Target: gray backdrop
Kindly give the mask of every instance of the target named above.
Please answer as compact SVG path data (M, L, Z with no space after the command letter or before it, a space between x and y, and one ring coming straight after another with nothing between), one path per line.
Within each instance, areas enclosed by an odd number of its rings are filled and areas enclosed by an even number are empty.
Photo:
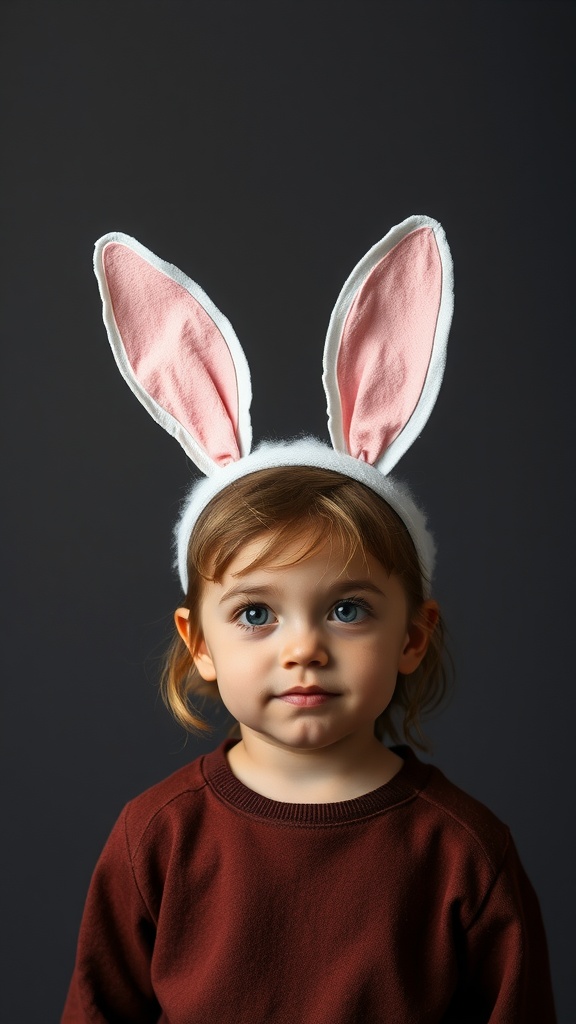
M178 445L153 423L119 377L108 348L91 264L93 240L108 230L124 230L198 280L232 321L253 367L255 438L306 430L327 436L320 367L325 328L340 286L357 259L392 225L414 212L432 215L444 224L455 262L456 309L444 386L427 428L398 468L427 507L440 549L437 589L450 629L458 685L451 706L430 725L434 762L509 823L544 908L561 1024L576 1023L574 979L573 651L572 458L574 149L572 55L576 6L569 2L255 2L146 0L52 3L13 0L2 5L3 142L2 356L4 608L3 615L5 939L2 1021L13 1024L57 1021L72 967L78 923L92 867L122 803L219 740L186 742L157 697L156 678L180 590L171 569L171 527L192 470Z

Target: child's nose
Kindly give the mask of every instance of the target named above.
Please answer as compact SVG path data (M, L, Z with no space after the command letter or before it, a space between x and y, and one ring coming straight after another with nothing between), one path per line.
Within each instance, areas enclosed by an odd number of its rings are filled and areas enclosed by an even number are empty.
M281 659L283 667L288 668L295 666L308 666L312 665L323 666L328 662L328 653L325 641L320 630L311 625L302 624L292 628L285 637L281 653Z

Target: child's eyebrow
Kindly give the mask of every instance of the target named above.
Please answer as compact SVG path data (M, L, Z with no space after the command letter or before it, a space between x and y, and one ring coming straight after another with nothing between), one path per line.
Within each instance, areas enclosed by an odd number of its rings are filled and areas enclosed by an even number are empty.
M220 599L219 605L230 599L240 596L248 598L251 597L268 597L278 593L277 587L269 585L264 585L244 586L240 584L226 591Z
M374 593L380 596L385 596L384 591L373 583L370 579L364 578L353 579L343 578L337 581L330 590L336 592L355 590L355 591L362 590Z

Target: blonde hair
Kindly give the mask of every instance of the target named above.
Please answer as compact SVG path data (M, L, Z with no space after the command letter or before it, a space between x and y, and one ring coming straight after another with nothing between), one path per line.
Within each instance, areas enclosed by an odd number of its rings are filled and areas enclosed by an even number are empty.
M164 701L179 723L190 731L205 732L211 730L197 704L207 698L219 700L217 685L203 681L195 667L192 655L201 640L199 611L204 580L219 582L240 548L257 538L269 537L250 569L273 564L290 542L302 539L304 543L297 561L307 558L332 538L340 540L349 559L358 551L372 554L386 570L401 580L407 598L409 619L416 618L424 600L422 574L414 544L403 521L384 500L362 484L334 471L310 467L279 467L258 471L233 483L211 500L198 519L188 544L188 590L183 604L189 611L188 633L190 650L178 634L170 644L160 687ZM424 750L426 746L421 727L421 717L440 706L447 691L447 676L443 662L444 628L441 617L433 630L427 651L419 667L409 676L399 674L391 703L375 722L375 733L380 740L387 736L395 743L405 738ZM237 725L230 734L239 735Z

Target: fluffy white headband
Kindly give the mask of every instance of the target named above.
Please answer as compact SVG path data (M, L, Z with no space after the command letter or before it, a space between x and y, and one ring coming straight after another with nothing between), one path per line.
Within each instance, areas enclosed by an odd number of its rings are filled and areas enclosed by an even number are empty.
M390 504L407 526L419 556L426 592L434 569L434 544L423 516L405 487L387 475L423 429L435 402L442 379L453 306L452 261L441 224L425 216L413 216L396 226L363 257L345 283L331 317L325 345L323 382L327 398L328 426L333 448L313 439L261 445L251 453L250 375L245 355L230 324L196 283L127 235L112 232L96 241L94 265L103 303L103 315L113 353L122 376L153 418L180 442L187 454L207 478L193 485L175 530L178 568L183 591L187 592L187 547L196 519L212 498L229 484L261 469L282 466L312 466L339 472L365 484Z

